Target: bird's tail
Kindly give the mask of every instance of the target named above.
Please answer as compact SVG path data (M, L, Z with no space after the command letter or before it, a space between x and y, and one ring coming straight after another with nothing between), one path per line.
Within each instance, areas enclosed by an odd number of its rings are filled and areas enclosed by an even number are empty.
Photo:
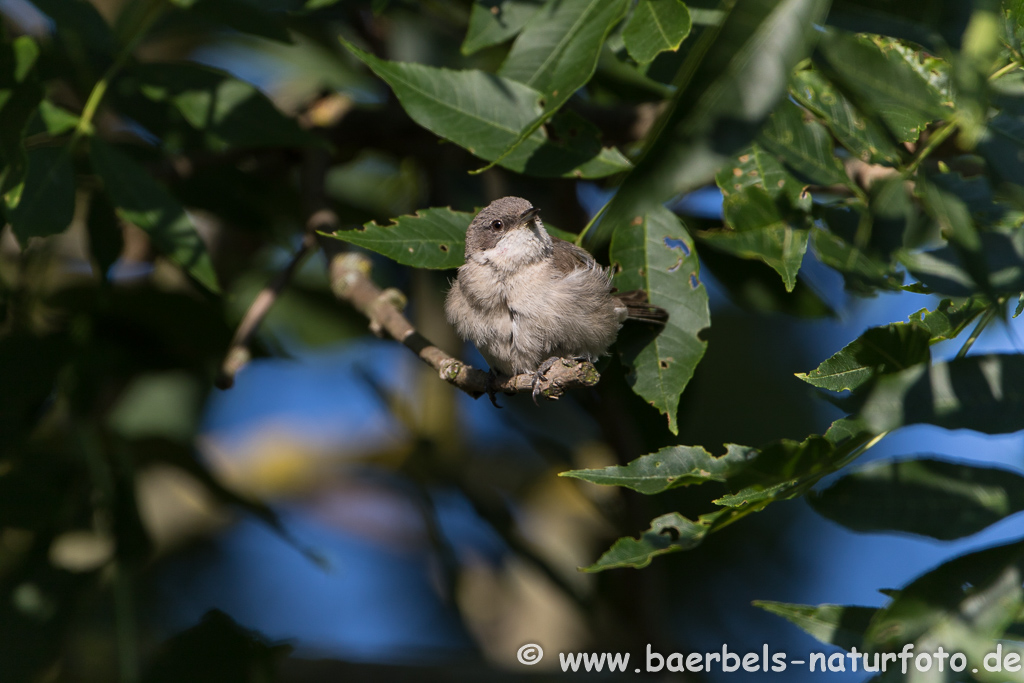
M634 290L623 293L614 293L627 309L627 318L657 324L664 325L667 321L669 316L667 311L649 303L647 293L643 290Z

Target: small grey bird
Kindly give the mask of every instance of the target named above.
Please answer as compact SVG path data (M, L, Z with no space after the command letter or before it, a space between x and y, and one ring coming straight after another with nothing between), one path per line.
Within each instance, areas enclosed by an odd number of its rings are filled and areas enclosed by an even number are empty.
M465 264L460 268L446 299L446 317L463 339L474 342L492 370L507 375L534 373L533 396L536 403L540 380L554 362L563 357L594 361L607 351L627 317L664 324L668 313L648 304L645 292L616 293L612 288L609 270L600 266L586 250L548 234L531 203L519 197L505 197L492 202L475 216L466 233Z

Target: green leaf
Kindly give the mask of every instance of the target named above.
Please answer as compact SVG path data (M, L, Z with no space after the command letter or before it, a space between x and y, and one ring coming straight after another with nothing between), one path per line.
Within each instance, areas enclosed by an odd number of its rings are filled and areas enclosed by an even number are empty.
M760 187L752 186L726 197L723 206L725 221L730 229L705 231L699 234L701 239L715 247L744 258L759 259L776 270L782 278L787 291L792 291L807 247L809 230L793 227L792 222L783 215L773 198Z
M48 100L44 99L39 104L39 113L48 134L52 136L58 136L75 128L78 124L79 120L78 116L52 103Z
M200 0L196 2L189 2L189 9L213 23L222 25L243 33L287 44L292 42L283 16L278 16L262 9L254 3L243 0Z
M933 344L939 341L952 339L958 336L974 319L988 308L989 304L980 300L970 299L955 302L950 299L943 299L933 311L923 308L908 317L910 322L927 330L931 336L930 343Z
M808 501L819 514L848 528L864 532L891 531L912 533L942 540L950 540L973 534L1013 514L1024 510L1024 477L1010 470L968 465L915 456L912 460L893 462L874 462L854 469L827 489L808 495Z
M805 120L802 108L788 100L783 102L773 112L758 138L759 143L771 152L777 154L793 169L818 185L852 184L842 164L833 151L832 140L826 128L816 121Z
M28 36L21 36L10 42L0 42L0 193L9 205L16 203L27 171L28 160L23 141L27 127L43 97L43 89L39 81L36 67L40 51L34 40Z
M678 50L682 42L690 34L691 22L689 10L681 0L640 0L633 12L623 31L623 39L630 56L640 64L645 65L654 60L661 52Z
M517 35L540 8L544 0L476 0L472 5L467 33L461 47L462 55L469 55L481 49L502 43Z
M65 43L70 43L69 37L73 37L73 41L104 55L112 55L116 48L116 41L109 26L93 4L86 0L39 0L35 5L54 20L57 33Z
M614 273L614 285L622 292L638 289L646 290L650 302L668 311L669 318L663 329L638 323L620 333L619 348L624 365L628 368L627 379L633 390L667 417L670 431L677 434L677 413L679 398L692 376L706 349L706 343L698 336L710 323L707 292L699 278L699 264L692 240L678 217L662 206L649 212L639 225L622 227L614 236L610 252Z
M871 328L809 373L798 373L797 377L814 386L836 392L855 390L879 375L891 374L930 360L929 344L930 336L928 331L913 324L896 323L880 327Z
M191 443L198 428L203 391L196 377L182 371L143 374L136 376L120 395L107 417L108 427L126 439L163 438L183 443Z
M390 225L382 226L372 222L353 230L341 230L334 233L334 237L384 255L402 264L420 268L449 269L457 268L464 262L465 234L474 214L454 211L447 208L430 208L410 216L399 217Z
M45 237L63 232L70 224L74 216L75 200L75 179L69 149L65 147L40 147L30 151L28 155L28 167L24 190L17 205L8 212L14 234L24 246L30 237Z
M1024 292L1021 292L1018 299L1018 303L1014 313L1012 317L1015 318L1021 315L1022 312L1024 312Z
M901 160L899 151L886 130L873 119L866 116L819 71L807 70L794 73L790 91L799 102L821 118L842 145L858 158L865 162L878 164L897 165Z
M110 268L120 255L124 247L124 242L122 229L114 208L106 194L99 192L94 192L91 196L87 221L90 251L96 261L101 279L106 280Z
M738 155L732 162L721 169L716 176L716 182L725 197L749 187L757 187L764 190L774 199L784 196L792 206L807 210L811 209L811 197L805 190L806 185L794 177L777 158L755 143Z
M934 292L954 296L964 297L984 293L991 295L1015 294L1024 289L1024 231L1017 230L1010 234L991 232L979 233L981 265L970 265L963 250L950 246L926 252L902 252L898 259L911 274ZM981 270L988 282L978 282L975 275Z
M854 647L861 647L866 629L879 608L825 604L815 606L756 600L753 605L788 620L821 642L834 645L849 650Z
M901 51L893 48L893 40L879 37L855 35L829 28L826 38L820 41L820 50L839 83L852 93L867 114L880 116L899 142L915 142L928 123L948 115L952 111L944 107L940 93L908 63Z
M984 157L996 178L1008 182L1024 186L1024 164L1020 163L1024 152L1024 118L1006 113L1000 113L988 121L986 132L982 134L976 150Z
M127 74L119 87L119 91L126 91L133 95L138 92L150 100L173 105L193 128L207 133L210 146L216 150L232 147L290 147L323 146L322 139L300 128L296 121L284 115L254 86L219 70L194 64L151 63L138 65Z
M126 155L93 137L90 141L90 157L95 171L99 176L120 217L146 231L156 248L182 267L200 283L213 292L219 291L213 266L205 246L185 210L163 185L152 179L146 170Z
M896 270L882 260L873 257L831 232L815 227L810 232L810 244L815 254L822 263L842 273L846 283L846 287L860 294L871 295L877 289L898 290L903 282L903 273Z
M915 643L917 651L933 652L939 643L951 651L960 651L966 654L968 662L980 663L987 653L995 650L995 642L1018 615L1024 603L1021 575L1024 570L1024 542L1018 542L982 550L958 557L919 577L902 589L892 602L875 615L865 635L864 648L884 652L896 652L906 643Z
M520 136L520 132L529 126L543 111L539 103L541 94L530 87L477 70L457 71L414 64L382 61L346 42L345 46L391 86L403 107L412 119L430 131L463 147L477 156L490 161L498 159ZM557 142L551 140L545 130L534 130L516 150L501 160L500 165L513 171L545 177L602 177L628 169L630 163L615 148L602 148L598 142L596 127L568 113L569 118L556 120L551 124L567 134Z
M622 537L592 565L582 570L588 572L594 572L623 567L641 568L646 567L654 557L695 547L701 543L708 532L708 525L696 523L677 513L669 513L653 520L651 527L637 538Z
M673 488L712 481L726 481L730 468L743 461L732 451L721 457L713 457L700 446L672 446L636 459L625 466L611 466L599 469L574 470L560 473L560 476L575 478L596 484L621 486L649 495L660 493Z
M729 157L748 145L784 93L792 67L807 55L818 33L813 27L822 19L830 3L826 0L747 0L734 4L721 25L706 28L689 53L676 78L676 93L646 140L644 155L616 193L601 222L587 234L587 243L592 248L605 244L619 226L626 225L675 195L693 190L710 180Z
M498 76L518 82L540 92L542 113L526 126L497 158L503 159L524 143L578 90L586 84L594 73L606 37L625 15L630 0L550 0L531 18L517 38L498 72Z
M928 366L922 364L897 373L880 377L867 395L858 413L873 432L881 433L906 425L922 423L935 425L949 429L969 429L990 434L1010 433L1024 428L1024 356L1018 355L970 356Z

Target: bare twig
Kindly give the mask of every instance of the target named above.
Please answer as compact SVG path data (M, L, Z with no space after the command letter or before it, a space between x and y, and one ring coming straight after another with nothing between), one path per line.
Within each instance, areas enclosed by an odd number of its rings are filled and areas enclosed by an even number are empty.
M254 299L236 331L217 378L216 387L223 389L231 388L238 371L248 363L251 358L249 346L259 326L308 254L317 246L313 233L307 232L300 247L285 268L277 274L271 282L262 289Z

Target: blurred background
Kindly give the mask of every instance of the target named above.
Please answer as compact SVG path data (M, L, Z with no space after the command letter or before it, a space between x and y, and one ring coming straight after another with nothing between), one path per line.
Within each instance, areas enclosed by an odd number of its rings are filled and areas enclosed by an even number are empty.
M68 339L4 340L3 385L37 392L32 415L49 415L17 462L30 458L37 467L3 464L0 475L0 575L11 598L0 608L0 681L158 681L499 680L556 675L559 652L616 651L734 651L837 652L750 604L754 599L881 606L884 594L950 557L1020 535L1020 517L1011 517L964 541L942 542L908 536L856 534L816 515L801 499L780 503L712 537L694 550L659 558L645 570L582 573L618 536L638 534L658 514L675 510L695 518L724 490L715 483L650 497L555 476L568 469L622 464L671 443L702 445L717 456L728 442L754 445L822 433L843 414L793 374L808 371L867 329L936 305L939 297L905 292L856 297L808 251L797 288L788 296L768 266L701 247L701 277L711 300L707 352L680 401L678 438L666 432L663 418L629 390L615 356L604 361L600 385L537 407L525 395L499 397L500 409L459 392L397 343L368 335L365 320L332 297L321 253L306 259L261 326L249 361L229 389L212 389L204 379L255 295L293 257L308 200L296 189L295 174L326 163L326 199L345 225L385 220L432 205L470 211L509 193L527 197L559 228L577 232L609 197L599 182L528 178L496 168L469 176L480 160L414 126L386 87L340 47L337 36L352 37L397 61L493 68L505 53L500 45L463 57L458 50L471 2L342 2L288 24L284 37L224 27L213 13L177 13L160 20L138 51L139 62L189 60L214 67L258 88L281 112L329 131L334 154L241 149L228 167L193 157L189 169L160 167L206 239L225 290L222 303L196 294L177 269L156 258L144 235L128 226L108 272L111 288L95 289L86 216L80 211L68 232L23 250L7 228L0 239L6 288L13 289L11 272L33 282L21 310L45 320L72 306ZM924 453L1024 470L1024 435L987 436L918 424L886 437L865 459ZM479 368L487 364L444 323L442 304L452 272L414 271L373 255L375 281L408 294L408 316L433 343ZM83 35L46 14L55 4L0 0L7 34L32 36L72 62ZM721 224L721 194L712 187L684 197L676 207L688 225ZM653 103L659 94L606 64L596 71L592 100L627 91ZM1024 325L1019 318L986 328L974 350L1023 352ZM110 116L96 122L110 136L147 140L148 122ZM673 74L690 43L655 60L648 75ZM125 0L90 0L105 22L117 27ZM546 659L529 670L515 660L524 643L541 643ZM933 359L951 359L961 344L955 341L933 348ZM717 673L692 680L746 680L764 674ZM70 87L53 95L73 110L82 97ZM5 405L5 428L28 421L27 415ZM110 97L128 103L133 87L122 80ZM184 137L156 141L164 150L189 147ZM818 680L814 674L790 669L785 680ZM78 360L71 370L52 360L69 352ZM65 392L52 394L46 379L56 377ZM639 138L625 129L620 129L626 147ZM865 680L850 672L835 680Z

